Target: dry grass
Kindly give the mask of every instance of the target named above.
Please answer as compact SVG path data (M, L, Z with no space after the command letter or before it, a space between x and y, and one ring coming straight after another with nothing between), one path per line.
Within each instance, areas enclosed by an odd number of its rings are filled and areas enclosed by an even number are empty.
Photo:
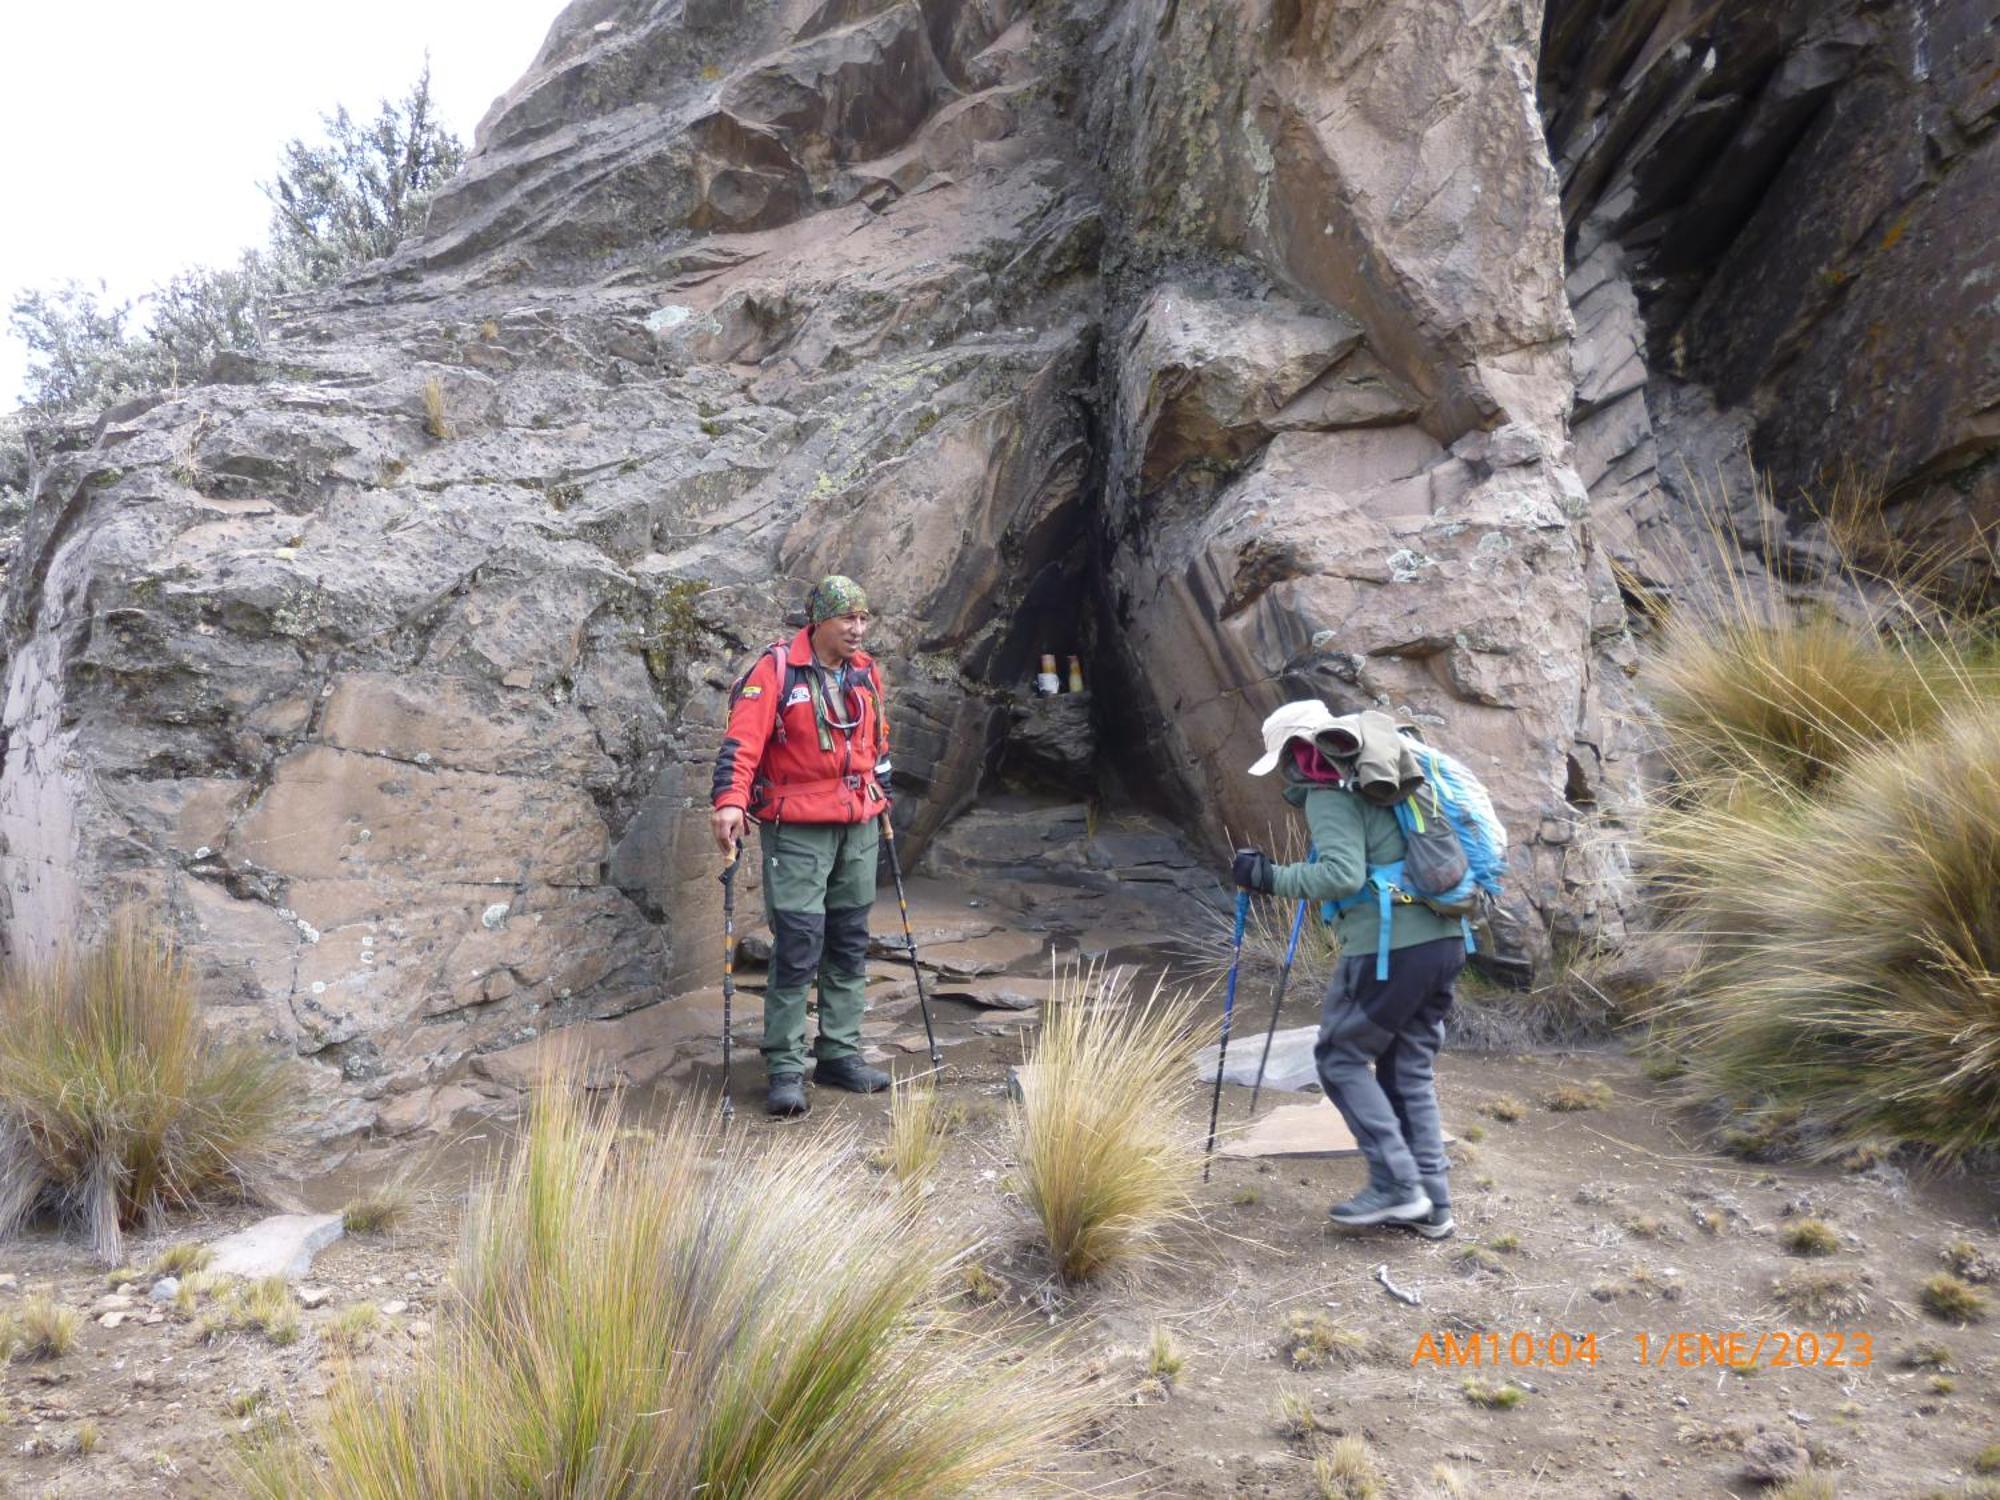
M391 1233L406 1220L415 1207L416 1194L408 1171L401 1171L370 1183L347 1202L342 1209L343 1227L346 1232L359 1235L383 1235Z
M894 1082L891 1097L890 1138L881 1160L905 1188L916 1189L925 1183L941 1159L952 1128L952 1114L940 1098L933 1078Z
M1316 1370L1332 1365L1354 1365L1366 1359L1368 1345L1365 1335L1338 1326L1322 1312L1294 1311L1288 1319L1280 1349L1293 1369Z
M649 1140L619 1144L614 1107L595 1112L567 1082L541 1089L524 1140L504 1172L476 1194L438 1331L407 1374L389 1381L357 1369L335 1374L315 1443L291 1432L246 1457L248 1488L269 1500L448 1500L477 1495L562 1495L568 1500L635 1500L660 1495L805 1495L892 1500L1052 1488L1046 1467L1100 1404L1045 1357L968 1328L949 1314L957 1270L948 1246L907 1195L864 1193L847 1166L853 1142L837 1133L788 1133L757 1144L723 1142L707 1108L672 1114Z
M1480 1492L1472 1479L1450 1465L1440 1463L1433 1466L1428 1481L1418 1493L1420 1500L1478 1500Z
M1170 1331L1162 1325L1155 1325L1152 1330L1145 1367L1147 1375L1170 1387L1185 1367L1186 1358Z
M1197 1090L1193 1060L1199 1044L1191 1001L1156 990L1142 1002L1125 1008L1096 1004L1089 998L1097 988L1092 970L1073 968L1060 976L1028 1063L1032 1082L1013 1117L1024 1197L1039 1221L1059 1276L1074 1284L1155 1254L1167 1229L1192 1213L1192 1193L1201 1171L1200 1144L1181 1123L1182 1108Z
M455 434L449 415L446 397L441 379L435 375L426 379L422 388L422 400L425 414L424 429L429 436L440 441L450 440Z
M1922 1283L1920 1295L1925 1310L1944 1320L1962 1324L1983 1321L1989 1309L1988 1297L1951 1273L1940 1272Z
M129 911L118 917L105 941L88 951L66 950L49 962L18 966L0 980L0 1238L41 1210L81 1225L95 1253L109 1265L122 1261L125 1231L236 1183L240 1171L266 1149L278 1122L284 1094L283 1065L259 1048L217 1045L205 1035L191 969Z
M1527 1394L1522 1388L1510 1382L1492 1384L1476 1378L1469 1378L1461 1385L1462 1393L1471 1404L1493 1410L1509 1410L1522 1403Z
M1003 1286L983 1264L973 1262L963 1266L960 1276L961 1289L966 1297L976 1304L987 1304L998 1300L1003 1293Z
M1984 1251L1971 1239L1959 1238L1949 1243L1941 1253L1941 1258L1948 1269L1965 1281L1982 1284L2000 1281L2000 1260Z
M204 1270L213 1259L213 1252L208 1246L192 1241L185 1241L167 1247L154 1257L147 1274L155 1279L168 1276L179 1278Z
M1766 1492L1766 1500L1839 1500L1838 1486L1832 1476L1823 1472L1809 1471Z
M1315 1457L1314 1477L1318 1493L1324 1500L1378 1500L1385 1495L1384 1482L1366 1441L1357 1435L1339 1438L1327 1451Z
M1778 1279L1773 1288L1774 1299L1795 1317L1822 1324L1855 1317L1866 1311L1868 1300L1863 1279L1858 1272L1837 1268L1800 1268Z
M258 1333L271 1343L281 1347L297 1342L302 1330L299 1309L283 1276L273 1276L233 1287L221 1311L231 1329Z
M1772 1100L1763 1113L1773 1121L1809 1119L1821 1155L1882 1137L1918 1143L1947 1161L2000 1143L2000 823L2000 698L1973 702L1942 719L1923 742L1862 753L1820 797L1789 793L1655 815L1649 838L1668 855L1678 931L1699 943L1699 957L1653 1017L1715 1097Z
M1313 1408L1310 1395L1300 1390L1288 1390L1280 1393L1279 1401L1273 1419L1274 1428L1282 1436L1293 1441L1305 1441L1324 1429Z
M1823 1220L1809 1216L1784 1226L1778 1232L1779 1243L1790 1253L1802 1256L1821 1256L1835 1254L1840 1249L1840 1239L1837 1231Z
M1482 1112L1497 1121L1504 1123L1517 1123L1526 1116L1526 1105L1514 1095L1502 1095L1480 1106Z
M1557 1085L1540 1096L1543 1107L1553 1112L1563 1113L1588 1111L1605 1107L1612 1101L1613 1093L1604 1082L1594 1080L1584 1085L1566 1083Z
M361 1352L370 1344L380 1325L379 1308L373 1302L361 1302L344 1309L321 1328L321 1338L330 1349L349 1355Z
M80 1310L57 1302L49 1295L30 1296L22 1303L16 1318L17 1338L15 1356L33 1361L61 1358L73 1351L83 1326L83 1315Z

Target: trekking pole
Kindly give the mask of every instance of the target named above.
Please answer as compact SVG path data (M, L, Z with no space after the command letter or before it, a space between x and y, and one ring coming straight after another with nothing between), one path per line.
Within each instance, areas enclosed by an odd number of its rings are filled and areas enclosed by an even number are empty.
M720 877L723 893L724 931L723 975L722 1082L721 1114L725 1125L733 1118L734 1109L729 1087L732 1055L732 1015L735 987L733 964L736 945L734 930L734 879L741 862L743 845L740 837L734 841L733 855Z
M1250 1118L1254 1117L1290 973L1292 969L1307 912L1308 902L1302 898L1298 903L1281 972L1276 986L1271 1016L1255 1081L1249 1109Z
M1218 1121L1220 1096L1228 1046L1250 896L1247 890L1239 889L1236 896L1232 959L1228 975L1215 1083L1207 1143L1205 1150L1203 1180L1208 1182Z
M880 817L880 825L891 868L904 930L906 950L911 964L928 1044L930 1061L934 1071L942 1068L943 1058L936 1041L908 909L904 881L896 848L890 815L885 811Z

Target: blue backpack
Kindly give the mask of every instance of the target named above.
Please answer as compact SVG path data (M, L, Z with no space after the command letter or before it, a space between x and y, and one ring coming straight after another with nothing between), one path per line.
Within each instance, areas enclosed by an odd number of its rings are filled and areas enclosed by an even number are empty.
M1468 954L1476 951L1471 922L1484 896L1498 897L1506 870L1506 833L1481 782L1462 762L1420 742L1414 747L1425 772L1425 785L1392 806L1406 846L1405 859L1369 869L1363 890L1348 898L1326 903L1322 913L1328 921L1375 893L1380 915L1376 969L1377 981L1387 980L1394 906L1420 901L1443 915L1458 918Z

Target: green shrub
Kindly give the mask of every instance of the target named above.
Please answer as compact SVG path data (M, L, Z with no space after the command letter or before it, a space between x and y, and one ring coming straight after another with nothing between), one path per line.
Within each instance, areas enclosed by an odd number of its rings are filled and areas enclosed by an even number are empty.
M278 1122L285 1088L282 1064L261 1048L217 1045L204 1032L191 971L177 952L126 912L96 949L17 967L0 980L0 1236L10 1232L35 1211L48 1208L81 1222L96 1253L110 1265L123 1260L123 1231L224 1188L267 1146Z

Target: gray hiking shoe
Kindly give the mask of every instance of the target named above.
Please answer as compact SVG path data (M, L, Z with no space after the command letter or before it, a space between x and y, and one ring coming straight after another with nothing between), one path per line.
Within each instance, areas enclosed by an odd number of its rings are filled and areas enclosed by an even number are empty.
M779 1074L771 1077L768 1082L766 1105L767 1114L786 1117L805 1115L809 1108L800 1074Z
M1399 1219L1388 1221L1395 1227L1406 1228L1427 1239L1440 1240L1451 1236L1455 1230L1455 1223L1452 1217L1449 1205L1433 1203L1428 1213L1422 1217L1408 1220Z
M816 1064L814 1078L815 1084L864 1094L877 1092L887 1088L891 1082L891 1074L866 1064L857 1056L835 1058L822 1058Z
M1432 1205L1429 1196L1417 1184L1397 1184L1385 1189L1371 1185L1347 1201L1333 1206L1328 1212L1334 1222L1346 1227L1363 1227L1384 1223L1407 1223L1431 1213Z

